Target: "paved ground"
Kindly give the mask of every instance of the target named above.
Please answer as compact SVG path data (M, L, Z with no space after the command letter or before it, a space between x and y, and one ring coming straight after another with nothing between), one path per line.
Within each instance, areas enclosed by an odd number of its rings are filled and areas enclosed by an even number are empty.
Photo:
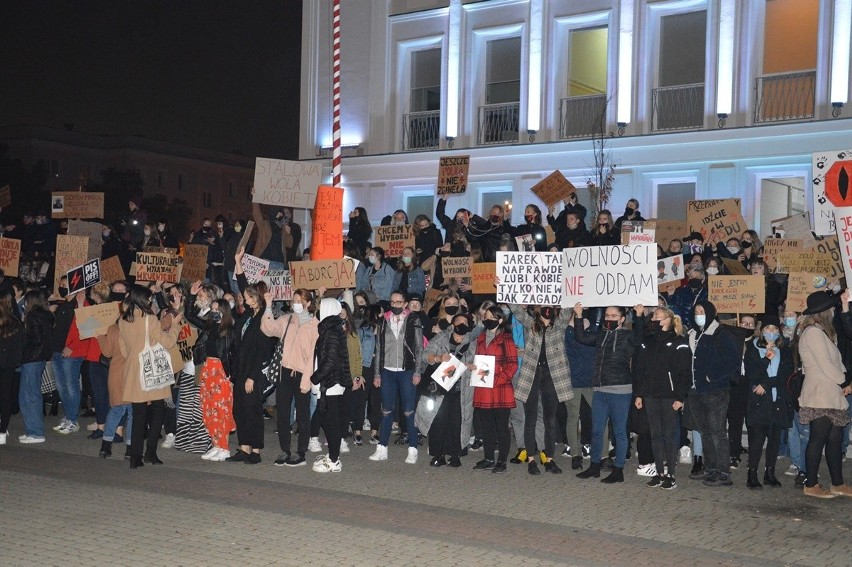
M116 445L117 456L105 461L96 457L100 442L87 440L83 432L66 437L50 432L46 444L22 446L16 440L21 428L19 415L12 420L10 443L0 448L0 565L90 565L107 561L114 565L457 565L461 566L562 565L851 565L850 518L852 499L808 500L792 486L792 477L781 477L784 488L754 492L744 488L744 469L735 474L735 487L710 489L682 475L674 492L646 488L631 465L626 483L612 486L576 479L572 474L529 476L522 465L511 465L507 475L471 471L478 454L465 458L463 469L431 469L422 451L418 465L404 465L405 448L390 447L390 461L375 464L367 459L373 447L364 445L343 456L344 472L322 476L305 467L294 469L271 466L278 446L271 423L267 423L267 448L262 465L211 463L175 450L160 450L165 466L130 470Z

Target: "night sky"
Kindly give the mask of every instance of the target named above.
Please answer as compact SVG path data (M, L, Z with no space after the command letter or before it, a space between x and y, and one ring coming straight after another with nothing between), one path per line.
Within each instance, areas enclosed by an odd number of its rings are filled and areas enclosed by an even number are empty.
M250 155L296 159L298 151L298 130L302 0L191 0L152 1L129 0L0 0L0 124L36 124L59 127L72 122L76 131L103 134L132 134L176 143Z

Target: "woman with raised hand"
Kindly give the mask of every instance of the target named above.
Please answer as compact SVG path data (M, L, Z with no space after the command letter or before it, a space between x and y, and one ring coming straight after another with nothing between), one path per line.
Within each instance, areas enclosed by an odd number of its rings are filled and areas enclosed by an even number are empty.
M172 396L169 385L147 391L142 389L139 355L148 345L153 346L159 343L167 349L175 345L179 325L174 325L168 333L163 332L159 321L154 315L151 307L152 295L150 290L141 286L132 286L126 301L126 308L119 320L119 351L125 360L123 398L125 402L132 404L133 420L130 468L136 468L143 465L142 451L143 439L147 438L144 462L151 464L163 464L156 454L165 408L164 400ZM179 323L182 316L178 315L175 322Z

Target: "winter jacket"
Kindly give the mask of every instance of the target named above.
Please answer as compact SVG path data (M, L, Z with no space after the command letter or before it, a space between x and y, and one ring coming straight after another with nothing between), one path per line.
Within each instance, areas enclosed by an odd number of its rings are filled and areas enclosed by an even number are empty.
M845 381L845 367L842 362L840 353L835 344L820 326L811 325L805 328L799 339L799 354L805 376L799 401L801 407L844 410L848 409L848 403L842 392L842 385Z
M452 328L449 328L434 336L422 352L422 359L429 368L424 368L425 374L421 382L425 386L420 390L442 395L448 392L443 387L434 382L431 376L441 363L428 364L429 354L440 358L445 354L450 354L454 356L465 365L473 362L476 351L476 344L469 332L458 345L451 342ZM450 393L458 393L464 388L470 389L470 370L465 370L459 379L450 390Z
M406 294L417 294L424 295L426 290L426 283L424 271L420 267L416 267L407 272L401 270L397 271L397 275L396 284L393 291L399 290Z
M205 348L207 356L217 358L221 361L226 376L230 377L236 368L237 358L236 346L238 341L237 330L233 327L222 336L220 329L220 324L210 319L198 317L195 307L195 295L189 295L185 303L185 318L192 325L201 331L200 336L206 341ZM180 370L181 366L175 366L173 360L173 369Z
M775 425L783 429L789 428L792 424L792 406L787 396L786 382L793 372L793 353L789 348L784 346L775 349L775 356L780 358L775 376L770 377L768 371L771 361L765 356L766 348L757 348L758 339L753 339L747 343L744 358L745 375L748 381L749 389L746 422L749 426L759 425L764 426ZM765 391L763 395L759 395L753 391L759 384Z
M310 378L312 383L320 386L322 392L336 385L347 387L352 387L352 376L350 370L347 342L342 320L338 316L334 315L326 318L318 323L318 336L315 346L314 357L316 368Z
M563 310L552 322L551 326L538 333L534 332L535 318L527 311L526 306L510 304L510 308L518 322L526 328L524 353L522 359L520 373L515 383L515 396L517 400L525 403L529 396L535 377L542 348L544 348L549 371L559 402L572 400L574 396L571 384L571 373L565 353L565 341L564 337L570 311Z
M22 363L50 360L53 352L53 326L54 318L53 314L46 310L42 309L35 309L26 314L24 325L26 337L22 358Z
M553 246L560 250L567 248L574 248L587 246L591 245L592 239L588 231L581 225L574 229L570 229L566 227L556 229L555 234L555 241Z
M692 384L691 363L691 353L688 342L685 337L679 336L671 331L647 336L638 349L635 362L636 386L635 394L642 398L667 399L683 402Z
M574 324L575 339L581 344L589 346L595 346L596 350L592 379L592 387L600 387L632 385L631 360L636 346L641 342L644 337L645 317L635 317L633 330L620 329L609 331L602 328L591 332L585 329L581 318L575 317Z
M515 227L513 233L514 238L527 235L531 235L535 243L535 251L547 251L547 235L545 229L541 225L528 223Z
M275 319L270 308L268 306L261 320L260 329L265 335L277 339L284 338L281 366L299 373L309 380L314 370L314 362L313 358L318 337L318 320L313 317L302 323L296 314L284 315Z
M568 359L570 370L572 388L590 388L592 385L592 379L596 350L593 346L588 346L576 341L573 325L566 327L565 336L565 349ZM575 324L579 323L582 324L582 320L577 320Z
M729 330L714 319L707 324L706 329L700 332L694 329L689 331L689 342L692 353L692 368L693 384L698 394L714 391L729 389L731 382L737 382L742 367L741 344Z
M424 346L422 320L418 317L411 317L411 312L406 310L403 314L405 318L401 332L404 338L403 369L407 371L413 370L415 375L421 375L425 367L425 363L422 357ZM376 334L377 339L374 357L374 375L379 378L381 373L385 366L385 340L386 332L392 332L387 324L393 314L389 311L384 314Z
M421 262L434 255L436 250L443 245L443 239L441 234L437 227L432 222L424 229L420 229L415 238L415 247Z
M277 340L268 336L261 330L261 321L265 315L259 313L255 314L251 309L247 309L235 322L238 343L237 348L238 355L236 369L232 369L231 379L237 387L243 387L246 380L250 378L256 382L264 376L263 369L273 353ZM249 285L244 274L237 274L238 288L242 294Z
M0 341L0 368L7 370L15 369L20 366L26 338L24 328L18 320L13 318L12 322L13 330L9 336L3 337Z
M687 286L676 289L669 302L669 306L675 314L681 317L684 329L689 330L693 328L694 324L692 316L695 305L702 301L707 301L707 289L704 285L697 291Z
M490 409L495 408L512 408L516 406L512 381L518 367L516 347L509 332L498 332L490 344L487 341L487 332L483 332L477 339L476 348L476 355L491 355L495 357L495 375L493 388L484 388L478 387L474 388L473 407L478 408Z

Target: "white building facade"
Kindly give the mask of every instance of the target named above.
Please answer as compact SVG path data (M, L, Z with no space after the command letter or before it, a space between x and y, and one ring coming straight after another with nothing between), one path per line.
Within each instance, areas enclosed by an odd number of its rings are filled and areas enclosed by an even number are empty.
M439 155L471 155L468 193L449 199L448 212L463 206L481 214L495 204L542 204L529 189L557 168L577 187L581 202L589 203L586 183L594 173L593 135L604 132L612 162L616 164L614 188L609 207L618 216L629 198L637 198L644 217L684 219L687 200L740 196L744 215L751 227L766 235L770 220L807 209L811 194L811 153L852 147L849 99L851 0L342 0L342 122L344 207L365 206L374 222L398 208L433 216ZM311 0L304 3L300 159L327 157L331 141L331 0Z

